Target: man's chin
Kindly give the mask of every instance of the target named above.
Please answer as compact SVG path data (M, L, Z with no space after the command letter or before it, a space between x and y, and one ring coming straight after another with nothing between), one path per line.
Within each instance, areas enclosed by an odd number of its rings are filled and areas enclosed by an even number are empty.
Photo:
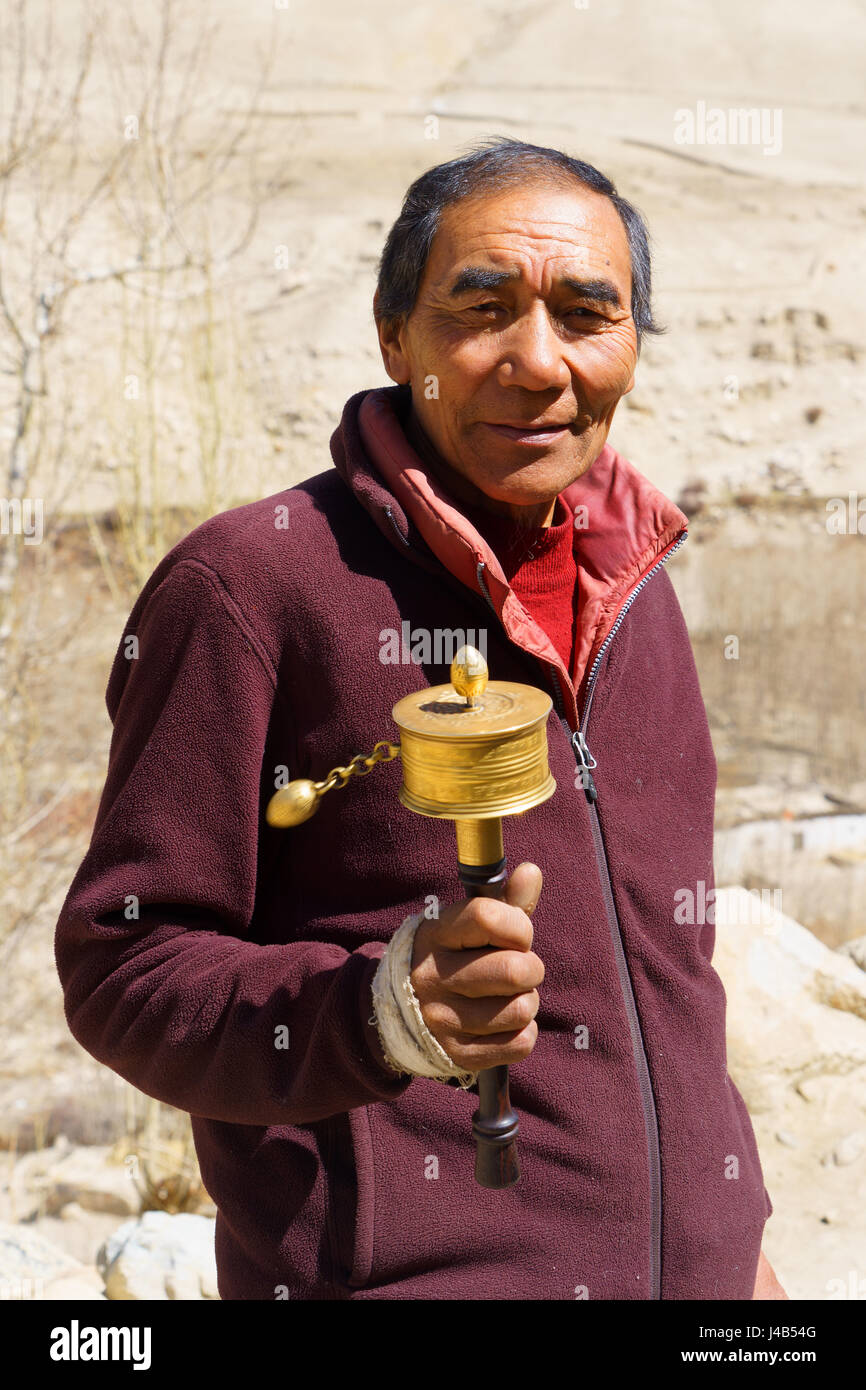
M536 506L560 481L559 492L584 473L601 451L605 439L595 442L588 430L579 435L569 435L552 443L526 444L514 442L499 435L490 435L487 446L479 449L480 439L476 435L470 455L477 461L479 471L471 476L474 485L486 490L512 478L516 484L518 475L533 481L528 490L517 485L517 491L511 491L505 500L515 505Z

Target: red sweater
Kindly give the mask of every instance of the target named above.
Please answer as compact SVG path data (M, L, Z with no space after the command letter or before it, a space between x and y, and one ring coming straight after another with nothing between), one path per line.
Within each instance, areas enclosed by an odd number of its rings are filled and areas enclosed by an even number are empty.
M574 650L579 588L577 566L573 545L574 533L574 515L560 496L550 526L518 529L511 519L485 509L463 505L463 512L493 549L516 596L551 639L567 670L574 676Z

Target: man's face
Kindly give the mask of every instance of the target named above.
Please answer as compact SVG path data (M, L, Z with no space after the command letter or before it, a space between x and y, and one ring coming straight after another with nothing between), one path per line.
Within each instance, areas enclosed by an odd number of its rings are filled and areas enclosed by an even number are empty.
M603 448L619 399L633 388L638 343L631 313L631 271L627 235L617 212L607 198L583 187L531 182L523 187L466 199L445 209L437 229L414 308L401 326L378 325L385 368L395 382L411 385L414 416L442 459L471 485L463 491L469 500L475 490L511 509L529 508L543 524L550 519L557 494L588 469Z

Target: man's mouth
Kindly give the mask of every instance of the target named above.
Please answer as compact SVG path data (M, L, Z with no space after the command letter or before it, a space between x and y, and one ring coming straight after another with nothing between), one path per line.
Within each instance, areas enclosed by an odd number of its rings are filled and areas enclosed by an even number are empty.
M485 426L501 436L515 442L542 445L556 441L569 432L571 427L569 422L551 422L533 425L517 423L501 423L483 422Z

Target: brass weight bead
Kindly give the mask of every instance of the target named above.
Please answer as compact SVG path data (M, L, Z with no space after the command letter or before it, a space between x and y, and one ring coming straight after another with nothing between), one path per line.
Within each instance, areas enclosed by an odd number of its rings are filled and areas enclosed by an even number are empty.
M297 779L277 791L271 799L266 810L266 819L268 824L276 828L290 828L301 824L314 814L318 806L318 792L314 782L307 779Z
M266 811L266 822L276 828L288 828L302 824L315 813L321 796L335 787L346 787L353 776L364 776L369 774L378 763L390 761L401 755L399 746L383 739L376 744L372 753L368 757L358 753L346 766L333 768L324 780L317 782L306 779L296 779L276 792L269 802Z

